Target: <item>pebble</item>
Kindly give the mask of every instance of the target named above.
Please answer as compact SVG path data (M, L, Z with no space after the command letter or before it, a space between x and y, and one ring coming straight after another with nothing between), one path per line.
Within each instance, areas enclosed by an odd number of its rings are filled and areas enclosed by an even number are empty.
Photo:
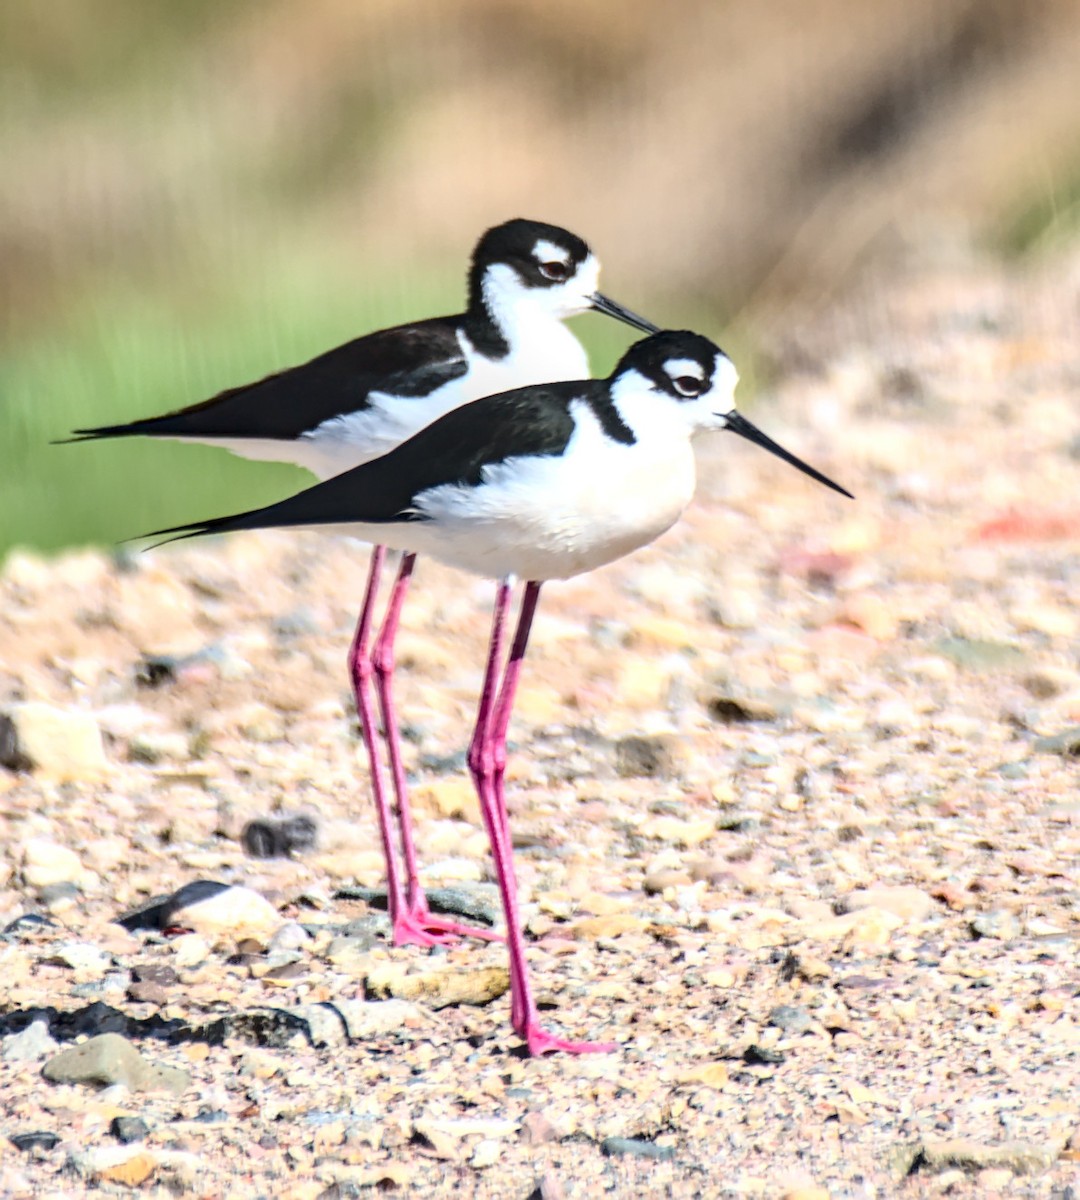
M1050 1145L1042 1145L1018 1139L990 1144L962 1137L950 1139L923 1139L919 1150L922 1160L928 1170L940 1170L951 1166L976 1170L988 1167L1005 1168L1016 1174L1036 1174L1049 1169L1058 1156L1058 1148Z
M288 857L316 848L318 829L315 820L305 814L278 820L263 818L249 821L242 830L240 840L246 852L253 857L260 858Z
M9 1140L14 1147L22 1152L28 1153L35 1150L50 1151L59 1143L60 1139L58 1135L50 1131L39 1130L10 1136Z
M133 1093L164 1091L179 1095L190 1085L190 1075L184 1070L157 1064L144 1058L128 1040L116 1033L106 1033L63 1051L48 1061L43 1069L44 1078L55 1083L94 1083L104 1086L120 1083Z
M657 814L647 817L638 827L638 832L641 836L665 843L686 847L697 847L715 835L717 831L715 817L707 816L688 819L670 814Z
M1033 749L1038 753L1052 753L1074 758L1080 756L1080 726L1073 726L1052 735L1043 736L1036 739L1033 744Z
M482 821L476 789L468 778L449 777L444 779L430 780L420 784L413 790L412 798L415 803L446 818L462 819L472 824L478 824Z
M553 1171L547 1171L538 1181L528 1200L566 1200L567 1192L559 1177Z
M18 754L29 760L35 770L54 782L101 781L107 776L109 769L100 728L92 714L72 709L61 708L41 702L27 702L11 707L8 715L14 730Z
M156 1156L141 1148L133 1150L126 1146L102 1146L92 1148L74 1160L76 1167L83 1176L89 1179L137 1187L146 1182L154 1173L158 1165Z
M569 931L577 940L594 941L606 938L617 938L624 935L636 933L648 928L650 924L648 920L626 913L612 913L607 915L585 918L574 923Z
M887 948L891 940L893 932L903 924L903 920L894 914L874 906L839 915L828 920L803 922L806 936L816 941L839 941L845 949L870 951L883 950Z
M813 1025L813 1017L803 1006L781 1005L776 1007L769 1013L768 1024L790 1033L800 1033L805 1031Z
M635 778L639 777L669 779L678 773L680 757L678 740L670 735L635 735L619 738L615 745L615 768L618 775L625 778Z
M100 977L113 967L113 957L96 946L86 942L68 942L58 946L51 956L53 960L68 966L81 976Z
M148 1124L141 1118L136 1116L121 1116L114 1117L109 1127L109 1133L122 1143L129 1144L145 1140L150 1132Z
M502 1143L495 1139L483 1139L477 1143L469 1160L470 1165L476 1169L484 1169L496 1165L502 1157L503 1149Z
M1006 941L1019 936L1021 932L1021 925L1015 914L1006 910L997 909L978 914L971 919L970 926L972 933L975 937L1001 940Z
M918 923L925 920L935 909L934 899L920 888L910 885L876 885L847 894L842 901L842 911L853 912L870 908L876 908L894 915L906 923Z
M536 1110L526 1113L521 1122L520 1133L521 1140L527 1145L532 1146L540 1145L556 1140L559 1136L556 1128L544 1112Z
M509 973L506 967L472 968L438 967L413 974L409 973L407 965L390 963L370 970L366 977L366 990L375 997L392 997L405 1000L420 1001L432 1009L461 1005L484 1005L506 993L509 988Z
M429 1023L430 1019L418 1005L409 1000L392 998L377 1002L357 999L337 1001L334 1007L341 1013L350 1039L361 1041L379 1037L405 1029L421 1027Z
M33 1021L27 1028L18 1033L9 1035L3 1039L0 1051L0 1058L7 1062L27 1062L40 1060L54 1053L58 1048L58 1043L50 1036L48 1023L42 1019Z
M601 1152L608 1157L629 1156L663 1161L675 1159L675 1147L657 1145L656 1143L642 1139L612 1136L601 1140Z
M14 720L6 713L0 713L0 766L12 772L23 772L31 770L33 765L31 761L22 750L19 744L18 733Z
M22 859L22 878L27 886L38 890L58 884L80 884L86 879L87 874L78 855L72 849L43 837L34 837L24 845Z

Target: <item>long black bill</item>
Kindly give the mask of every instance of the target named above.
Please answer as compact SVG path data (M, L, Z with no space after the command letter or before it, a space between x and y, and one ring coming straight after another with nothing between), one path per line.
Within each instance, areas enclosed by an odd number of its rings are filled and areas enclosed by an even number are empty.
M848 498L855 499L851 493L827 477L780 446L739 413L734 410L724 415L726 428L755 444L764 448L820 483Z
M608 298L600 293L595 293L589 298L592 309L624 322L648 334L654 334L660 332L659 327Z

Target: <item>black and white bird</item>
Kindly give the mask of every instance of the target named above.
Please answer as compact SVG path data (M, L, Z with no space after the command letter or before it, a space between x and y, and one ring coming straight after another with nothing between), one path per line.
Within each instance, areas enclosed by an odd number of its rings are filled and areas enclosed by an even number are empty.
M486 230L475 247L468 276L468 305L463 313L398 326L360 337L300 365L163 416L76 432L74 441L140 435L220 446L246 458L294 463L324 480L386 454L452 409L477 398L531 384L584 378L590 374L585 350L563 321L592 309L649 333L657 327L598 292L599 261L584 241L561 227L519 218ZM387 867L389 904L395 943L434 944L472 930L430 914L420 886L400 746L393 708L394 635L414 565L416 547L394 542L405 551L381 633L371 649L374 608L386 551L376 538L366 590L349 657L349 670L369 760ZM398 827L406 877L402 883L392 817L383 784L371 690L373 676L381 706L399 817Z
M609 378L533 386L479 400L452 411L386 455L266 508L162 532L182 537L275 527L332 527L375 543L427 553L446 564L499 580L486 673L468 760L491 843L505 912L511 971L512 1023L532 1053L610 1049L607 1045L568 1042L542 1029L531 991L518 912L504 784L507 731L515 692L541 584L595 569L651 542L676 522L695 492L694 438L708 431L729 430L766 449L842 495L850 493L776 444L731 406L738 375L730 360L711 340L694 333L668 331L632 345ZM513 581L526 580L516 632L506 662L502 667Z

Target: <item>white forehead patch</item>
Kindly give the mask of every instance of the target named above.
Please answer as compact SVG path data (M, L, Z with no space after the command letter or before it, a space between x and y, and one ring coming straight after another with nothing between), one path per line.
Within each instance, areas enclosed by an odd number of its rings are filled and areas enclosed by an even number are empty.
M716 357L714 371L714 388L722 388L726 387L733 392L739 380L738 372L731 360L723 351L719 351Z
M557 262L570 265L570 254L565 248L545 239L538 239L533 248L533 256L537 262Z
M700 381L704 379L704 371L701 364L697 360L691 359L669 359L664 362L664 370L672 380L688 376Z

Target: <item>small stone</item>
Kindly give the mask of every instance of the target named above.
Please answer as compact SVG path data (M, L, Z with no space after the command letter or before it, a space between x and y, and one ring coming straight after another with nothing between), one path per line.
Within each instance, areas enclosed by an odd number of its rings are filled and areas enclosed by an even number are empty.
M1080 629L1080 622L1074 609L1050 603L1032 603L1013 609L1011 616L1015 627L1044 634L1048 637L1074 639Z
M780 1195L780 1200L830 1200L830 1194L827 1188L815 1185L806 1185L788 1189Z
M637 831L642 837L646 837L672 845L687 847L696 847L713 837L717 831L715 818L708 816L686 819L670 814L661 813L647 817L640 825Z
M688 871L676 868L672 868L655 872L646 876L643 881L643 889L647 895L661 895L670 888L676 888L689 885L691 881Z
M1018 937L1021 931L1020 923L1015 915L1007 910L998 909L978 914L970 922L971 933L977 938L986 938L1006 941Z
M680 1074L679 1079L680 1084L696 1084L717 1089L721 1088L726 1085L730 1077L730 1073L727 1064L718 1061L699 1064Z
M169 914L169 923L186 927L205 936L213 944L236 943L249 937L263 946L268 945L285 920L273 905L257 892L245 886L231 886L206 897L171 907Z
M539 1181L528 1200L566 1200L566 1190L558 1176L549 1170Z
M113 967L113 957L90 943L78 942L67 942L58 947L51 956L51 960L69 966L81 976L97 978L103 975Z
M813 1019L808 1011L801 1006L785 1005L776 1006L768 1015L768 1024L790 1033L801 1033L810 1028L813 1023Z
M417 1004L407 1000L391 998L383 1001L349 1000L337 1001L334 1006L344 1019L350 1040L363 1041L384 1036L404 1029L421 1027L431 1020Z
M67 847L43 837L36 837L29 840L23 848L22 869L23 880L28 887L40 889L57 884L69 883L78 884L83 881L87 874L78 855Z
M475 789L470 780L456 777L430 780L419 785L413 792L414 801L445 818L455 818L464 820L470 823L479 824L481 819L479 804Z
M986 1144L971 1138L924 1139L921 1146L921 1160L929 1170L939 1170L949 1167L955 1167L979 1170L986 1167L1007 1167L1015 1174L1034 1174L1050 1169L1058 1155L1058 1147L1016 1140L993 1144Z
M1035 740L1032 748L1039 753L1054 753L1073 758L1080 758L1080 726L1075 726L1066 729L1056 734L1040 737Z
M521 1139L526 1145L535 1146L556 1140L559 1136L556 1128L546 1115L541 1111L531 1111L522 1118L520 1134Z
M18 732L13 719L5 713L0 713L0 766L14 772L25 772L31 770L33 765L31 761L23 751L19 743Z
M186 1090L190 1083L190 1075L184 1070L155 1064L144 1058L128 1040L116 1033L105 1033L62 1052L46 1062L42 1073L47 1080L56 1083L94 1083L105 1086L121 1083L131 1092L165 1091L178 1094Z
M41 702L29 702L14 706L8 715L14 727L19 753L27 758L38 772L55 782L98 781L105 777L109 769L99 725L91 714L57 707Z
M872 593L862 593L849 596L838 615L840 621L854 626L879 641L893 640L897 635L899 625L895 614L881 597Z
M135 1116L117 1116L110 1122L109 1133L124 1145L145 1140L149 1133L149 1127L142 1118Z
M503 967L475 969L463 968L438 968L410 975L400 964L393 963L370 970L366 978L367 992L376 998L390 997L421 1002L434 1009L464 1004L482 1006L503 995L509 988L509 971Z
M670 1146L660 1146L653 1142L642 1139L619 1137L607 1137L601 1143L601 1152L606 1156L627 1156L659 1160L672 1160L675 1156L674 1148Z
M141 1149L133 1151L126 1147L101 1146L92 1149L78 1162L82 1173L90 1179L136 1187L147 1181L154 1174L158 1164L153 1154Z
M805 922L807 935L819 941L839 941L845 950L860 950L867 951L884 950L890 943L893 932L903 924L902 919L877 907L868 907L850 913L842 914L824 921Z
M470 1165L477 1169L484 1169L494 1165L500 1160L503 1150L503 1144L495 1139L483 1139L477 1143L469 1160Z
M8 1036L3 1039L0 1057L7 1062L26 1062L40 1060L55 1052L58 1048L58 1043L50 1036L48 1023L42 1019L34 1020L25 1030Z
M50 1131L42 1130L13 1135L8 1139L17 1149L25 1153L35 1150L50 1151L59 1143L60 1139L58 1135Z
M186 933L172 939L170 945L174 955L174 962L177 970L187 970L197 967L208 959L211 954L211 946L207 939L198 933Z
M580 940L593 941L604 938L617 938L623 935L639 932L649 927L650 922L642 918L626 913L614 913L603 916L591 917L580 920L571 927L570 931L574 937Z
M640 777L670 779L678 772L677 740L672 735L635 735L619 739L615 745L615 769L620 776L626 778Z
M300 950L309 946L312 940L311 936L297 921L288 921L277 930L268 946L268 951L272 953L276 952Z
M954 637L941 639L934 645L934 651L962 668L979 672L1000 672L1014 670L1024 666L1025 658L1023 650L1013 645L985 640Z
M918 923L925 920L936 907L931 896L917 887L908 885L876 885L849 894L842 899L842 912L854 912L873 907L892 914L906 923Z
M980 1190L980 1194L988 1194L996 1192L1012 1183L1015 1174L1009 1167L989 1167L979 1171L974 1181Z
M246 852L253 857L260 858L287 857L315 848L317 841L317 826L315 820L305 815L299 815L282 820L260 819L250 821L243 827L240 840Z

